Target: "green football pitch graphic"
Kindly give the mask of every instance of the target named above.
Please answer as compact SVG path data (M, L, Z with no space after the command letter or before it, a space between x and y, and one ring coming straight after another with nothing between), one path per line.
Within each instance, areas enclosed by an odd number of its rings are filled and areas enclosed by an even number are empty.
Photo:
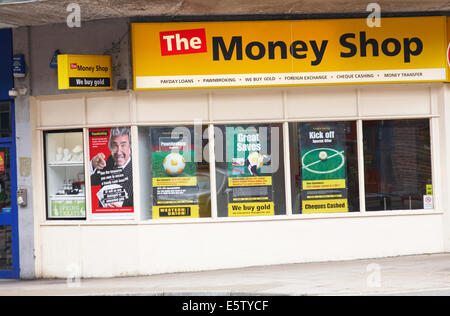
M169 177L169 176L164 169L163 163L164 159L167 155L172 152L152 152L152 177L155 178ZM190 152L191 160L190 162L186 161L186 165L182 174L176 176L178 177L189 177L196 176L196 164L194 161L194 152ZM182 156L183 156L183 152L179 152Z
M306 152L303 155L302 159L303 179L307 178L308 173L317 180L317 175L330 175L334 173L340 173L343 171L345 177L345 170L340 171L344 167L345 163L344 151L339 151L335 149L329 148L317 148ZM324 151L327 155L327 159L323 160L319 159L319 153Z

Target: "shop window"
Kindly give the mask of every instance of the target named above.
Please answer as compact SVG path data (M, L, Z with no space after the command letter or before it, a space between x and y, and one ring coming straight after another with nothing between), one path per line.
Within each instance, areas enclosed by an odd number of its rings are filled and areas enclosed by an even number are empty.
M211 217L210 173L208 158L208 131L207 126L198 126L148 127L138 127L139 139L140 177L142 219L196 218L201 217Z
M344 212L359 212L359 196L357 150L356 122L309 122L307 123L290 123L290 150L291 172L292 200L293 214L331 213Z
M47 219L84 219L86 216L86 204L85 193L84 170L83 135L82 129L72 131L59 131L45 132L46 183L47 201Z
M432 181L429 119L415 119L413 120L393 120L367 121L363 122L364 144L365 189L366 211L418 209L432 208Z
M0 213L11 213L12 209L11 200L11 160L10 162L11 154L9 147L1 147L0 150Z
M12 261L12 227L9 225L0 225L0 271L2 270L6 271L7 270L11 270L13 266Z
M218 217L224 217L286 215L285 197L283 138L282 124L252 124L250 125L224 125L216 126L215 131L216 181Z

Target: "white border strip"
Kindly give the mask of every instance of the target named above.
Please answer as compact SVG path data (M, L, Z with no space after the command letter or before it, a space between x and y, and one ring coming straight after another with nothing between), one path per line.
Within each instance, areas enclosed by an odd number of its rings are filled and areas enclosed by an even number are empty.
M241 74L207 75L165 76L154 76L136 77L136 89L192 88L211 87L238 87L253 86L282 85L334 84L341 83L365 83L388 82L441 81L446 81L446 68L434 68L432 69L415 69L393 70L357 71L323 72L293 73L275 73Z

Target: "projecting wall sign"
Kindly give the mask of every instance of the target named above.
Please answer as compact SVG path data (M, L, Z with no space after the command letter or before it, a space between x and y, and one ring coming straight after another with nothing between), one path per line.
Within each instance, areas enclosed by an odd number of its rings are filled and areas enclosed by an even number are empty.
M383 28L368 28L365 19L278 21L166 23L132 23L133 66L134 70L134 86L136 90L154 89L264 86L398 82L422 82L445 81L447 77L447 65L445 56L447 48L446 30L447 17L418 17L414 18L383 18Z
M112 75L111 56L101 55L58 55L58 89L112 89Z

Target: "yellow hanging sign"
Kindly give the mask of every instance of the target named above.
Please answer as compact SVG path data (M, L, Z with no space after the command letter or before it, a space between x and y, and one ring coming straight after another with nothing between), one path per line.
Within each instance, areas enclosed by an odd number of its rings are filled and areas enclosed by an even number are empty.
M112 89L112 69L111 56L103 55L58 55L58 87L60 90L65 89Z

